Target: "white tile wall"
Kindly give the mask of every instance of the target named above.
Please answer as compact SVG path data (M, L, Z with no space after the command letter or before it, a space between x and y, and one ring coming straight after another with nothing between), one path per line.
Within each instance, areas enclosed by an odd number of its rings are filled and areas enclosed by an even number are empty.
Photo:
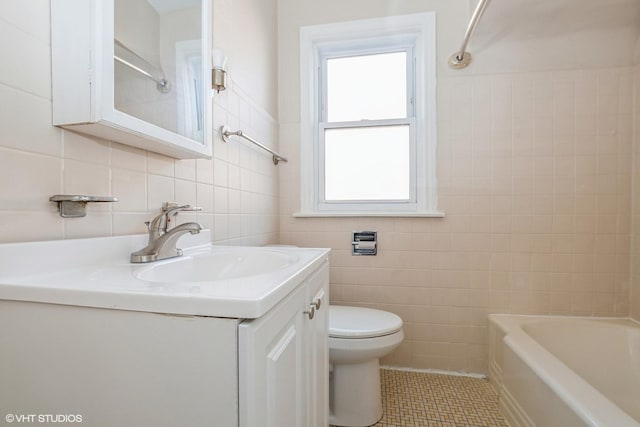
M415 367L486 372L487 313L495 312L529 314L553 314L625 316L629 314L629 269L630 265L632 106L633 69L627 68L440 78L438 89L438 184L440 208L448 215L444 218L295 219L290 215L299 209L299 170L294 166L281 171L281 243L331 247L331 303L377 307L398 313L405 321L406 342L383 363ZM359 229L378 230L379 254L375 257L354 257L350 255L350 231ZM282 150L297 152L298 124L281 125Z

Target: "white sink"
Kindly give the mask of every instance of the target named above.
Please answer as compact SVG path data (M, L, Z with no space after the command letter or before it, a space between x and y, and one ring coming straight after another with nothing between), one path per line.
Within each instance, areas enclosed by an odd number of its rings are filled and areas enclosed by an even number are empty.
M259 318L293 290L313 271L328 261L329 250L285 247L240 247L211 245L210 231L206 230L195 236L185 235L177 245L184 250L184 256L146 264L130 264L129 255L147 244L147 235L6 244L0 244L0 299L161 313L236 318Z
M247 248L243 251L210 252L175 258L166 262L152 264L136 272L135 277L144 281L160 283L196 282L212 282L271 273L288 267L299 261L299 256L291 254L264 248Z

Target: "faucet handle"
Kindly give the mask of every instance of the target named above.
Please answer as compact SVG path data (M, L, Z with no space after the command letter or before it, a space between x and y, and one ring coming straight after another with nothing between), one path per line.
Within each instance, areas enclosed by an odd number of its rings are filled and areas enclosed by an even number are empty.
M162 207L163 217L164 215L165 230L169 228L173 217L175 217L179 212L184 211L200 211L203 209L200 207L193 207L189 204L180 206L176 203L169 202L165 202Z
M162 212L167 212L171 210L179 207L179 205L177 203L173 202L164 202L162 205L162 209L161 207ZM184 205L187 206L189 205Z
M203 209L200 207L193 207L189 205L178 206L177 204L165 205L162 210L167 220L169 220L180 212L183 211L200 211Z
M176 214L181 211L200 211L203 209L200 207L193 207L188 204L180 206L176 203L170 202L164 202L162 206L162 212L164 212L167 217L172 216Z
M151 221L145 221L144 224L146 225L147 229L148 232L150 229L150 227Z

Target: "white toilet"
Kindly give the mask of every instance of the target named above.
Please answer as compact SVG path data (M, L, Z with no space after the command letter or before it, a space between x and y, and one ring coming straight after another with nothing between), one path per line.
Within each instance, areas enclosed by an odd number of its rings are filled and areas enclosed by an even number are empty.
M330 424L337 426L362 427L374 424L382 417L382 409L379 367L379 358L393 351L403 341L402 319L393 313L366 308L342 306L329 306L329 359L331 367L330 372Z

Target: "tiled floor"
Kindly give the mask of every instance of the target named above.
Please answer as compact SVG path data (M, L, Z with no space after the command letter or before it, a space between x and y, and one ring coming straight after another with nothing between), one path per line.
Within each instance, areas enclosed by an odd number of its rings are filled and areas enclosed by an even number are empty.
M382 369L381 374L384 415L374 427L508 427L498 410L498 397L486 379Z

